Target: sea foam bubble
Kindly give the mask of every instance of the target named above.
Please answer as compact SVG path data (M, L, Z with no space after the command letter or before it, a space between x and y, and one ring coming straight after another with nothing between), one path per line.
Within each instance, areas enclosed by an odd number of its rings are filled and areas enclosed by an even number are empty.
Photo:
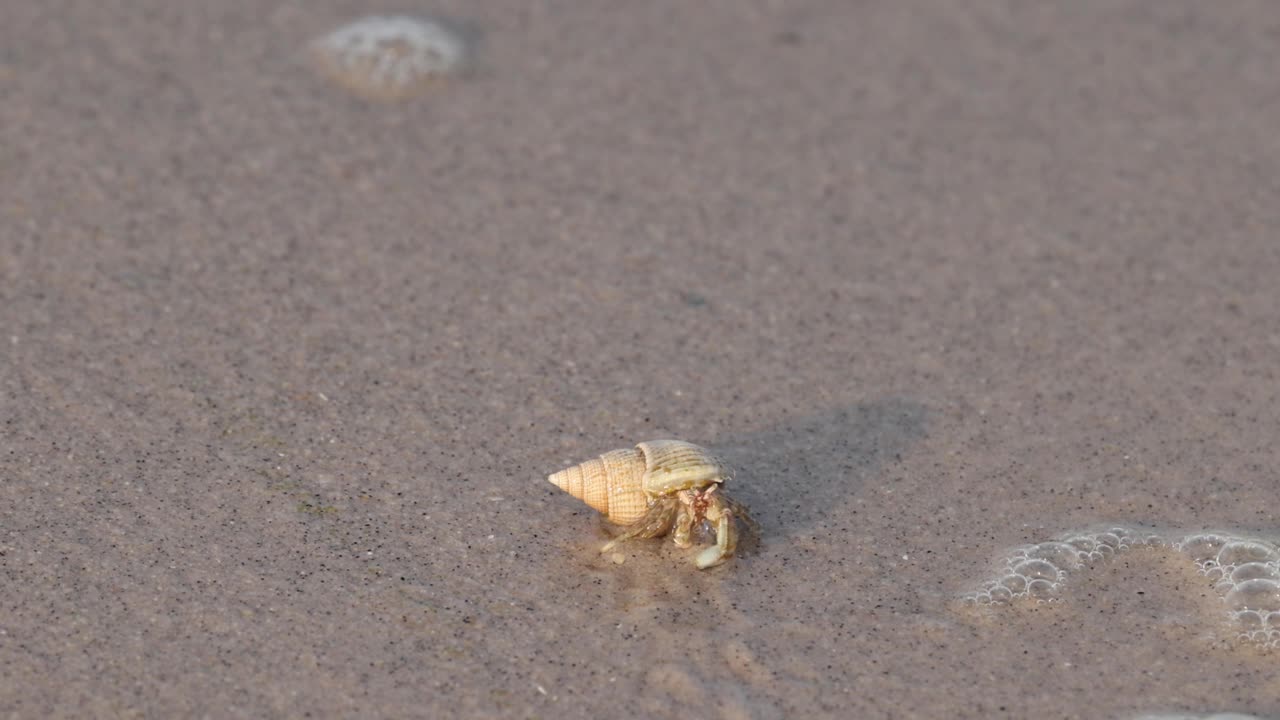
M996 605L1010 603L1025 599L1044 602L1053 602L1072 575L1098 562L1106 560L1132 547L1160 543L1162 538L1156 533L1121 527L1113 527L1099 531L1076 531L1048 541L1016 547L1003 556L993 577L982 583L978 589L966 594L963 598L968 602L981 605Z
M965 604L998 607L1023 602L1056 602L1074 575L1130 549L1141 547L1165 548L1193 563L1200 574L1212 580L1226 619L1235 630L1239 639L1269 649L1280 648L1280 545L1270 539L1231 531L1161 531L1130 527L1113 527L1102 530L1074 531L1040 543L1019 546L1002 555L991 577L961 597Z

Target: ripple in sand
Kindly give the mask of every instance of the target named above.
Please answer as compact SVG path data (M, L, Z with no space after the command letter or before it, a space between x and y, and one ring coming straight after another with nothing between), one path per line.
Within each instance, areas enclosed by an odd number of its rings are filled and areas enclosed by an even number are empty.
M1195 565L1200 574L1213 580L1227 620L1236 630L1239 639L1270 649L1280 648L1280 546L1270 540L1229 531L1199 532L1191 533L1116 527L1100 531L1077 531L1049 541L1014 548L999 559L997 573L962 598L966 603L982 606L1007 606L1021 601L1054 602L1076 574L1131 548L1154 547L1174 550Z
M310 47L313 63L322 74L340 86L362 97L377 100L400 100L416 95L448 76L457 73L464 65L468 52L467 43L459 33L437 21L403 16L370 16L355 21L313 41Z

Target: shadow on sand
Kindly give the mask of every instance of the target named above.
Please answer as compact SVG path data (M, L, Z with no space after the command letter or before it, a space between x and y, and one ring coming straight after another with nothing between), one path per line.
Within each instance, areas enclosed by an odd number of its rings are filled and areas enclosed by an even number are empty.
M831 509L843 506L888 464L901 459L902 452L926 434L926 406L897 396L858 404L778 424L758 432L719 438L709 445L739 471L728 490L749 506L763 526L764 539L814 526Z

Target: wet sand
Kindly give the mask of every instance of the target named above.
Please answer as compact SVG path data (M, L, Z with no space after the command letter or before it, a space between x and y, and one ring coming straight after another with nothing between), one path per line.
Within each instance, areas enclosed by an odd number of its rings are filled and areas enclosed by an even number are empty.
M1231 711L1280 717L1277 653L1236 638L1209 577L1177 552L1141 547L1076 572L1049 603L965 604L1012 549L1089 527L1142 526L1276 535L1280 400L1280 6L1264 2L895 3L867 2L440 3L424 8L471 27L479 41L470 71L399 103L364 102L308 65L307 43L355 17L388 10L349 2L75 2L9 3L0 35L0 714L9 717L616 717L1104 718ZM705 573L668 542L630 544L620 566L595 552L606 535L592 511L546 482L547 474L602 452L665 436L709 445L740 469L731 488L765 528L760 552Z

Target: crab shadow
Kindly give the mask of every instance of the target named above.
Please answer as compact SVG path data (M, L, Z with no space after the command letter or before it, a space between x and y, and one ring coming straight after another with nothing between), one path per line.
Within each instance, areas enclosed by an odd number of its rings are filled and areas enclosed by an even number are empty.
M843 507L871 481L884 472L884 467L900 461L907 448L926 435L927 407L915 401L891 396L781 423L757 432L725 436L711 443L715 450L740 471L733 481L732 494L751 507L764 528L766 544L770 535L787 534L815 526L829 513Z

